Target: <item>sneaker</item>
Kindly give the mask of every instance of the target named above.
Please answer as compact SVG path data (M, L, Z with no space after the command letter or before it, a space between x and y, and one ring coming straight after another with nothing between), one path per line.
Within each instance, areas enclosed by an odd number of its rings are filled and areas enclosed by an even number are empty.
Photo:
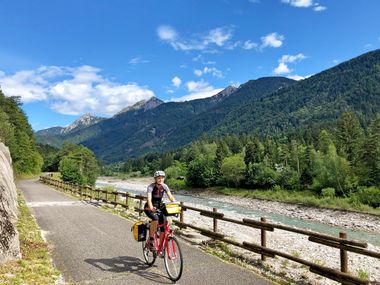
M147 246L150 251L156 251L156 248L154 240L150 240L147 242Z

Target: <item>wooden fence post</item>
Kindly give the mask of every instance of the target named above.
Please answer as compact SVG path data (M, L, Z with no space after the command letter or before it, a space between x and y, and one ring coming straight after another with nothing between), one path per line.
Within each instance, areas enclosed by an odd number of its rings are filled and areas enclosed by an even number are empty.
M126 209L129 209L129 193L127 192L125 197L126 197L125 203L126 207Z
M217 233L218 232L217 219L215 218L213 218L213 232ZM217 208L213 208L213 212L217 212Z
M261 231L261 245L262 247L266 247L266 230L262 228ZM263 254L261 254L261 259L262 261L266 261L266 256ZM266 223L266 219L262 217L261 218L261 222Z
M340 249L340 258L341 268L341 272L347 273L348 271L348 258L347 251L343 249ZM343 239L347 239L347 233L343 232L340 232L339 235L340 238ZM342 284L346 284L348 283L342 282Z
M184 202L181 201L180 204L181 208L180 217L180 222L183 223L184 223L184 211L183 206L184 208Z
M141 210L142 206L142 200L140 196L139 205L139 209ZM139 211L139 216L143 215L142 214L142 213L143 212Z

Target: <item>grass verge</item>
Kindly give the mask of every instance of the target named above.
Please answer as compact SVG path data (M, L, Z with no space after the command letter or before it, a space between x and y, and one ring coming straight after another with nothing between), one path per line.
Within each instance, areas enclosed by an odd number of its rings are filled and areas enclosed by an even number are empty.
M20 192L18 192L18 197L19 215L17 224L17 228L19 232L20 243L22 259L8 262L0 266L0 284L10 284L14 285L23 284L54 284L61 273L53 266L49 253L49 248L47 243L42 238L39 230L34 219L31 215L24 198Z

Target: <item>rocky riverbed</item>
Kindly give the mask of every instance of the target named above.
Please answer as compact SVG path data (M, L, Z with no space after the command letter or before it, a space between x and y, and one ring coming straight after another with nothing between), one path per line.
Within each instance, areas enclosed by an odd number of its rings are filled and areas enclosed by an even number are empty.
M274 213L305 220L316 221L326 224L354 229L380 233L380 217L366 214L315 208L276 202L221 195L213 192L203 191L201 192L183 193L233 204L244 207L270 213ZM268 233L267 247L277 250L305 259L314 263L339 270L340 266L339 250L308 241L306 236L280 230ZM326 285L339 283L309 272L308 268L299 264L280 258L269 258L265 263L261 264L259 255L234 247L233 251L240 253L256 271L278 279L285 280L290 284L315 284ZM356 254L350 252L348 266L350 274L358 277L367 278L374 284L380 284L380 260ZM220 231L238 241L246 241L260 244L260 231L248 227L219 221L219 227ZM108 179L106 183L142 192L151 181L150 179L136 179L121 181ZM193 211L186 211L185 222L196 225L199 227L212 229L212 220ZM200 244L208 239L190 230L186 230L182 232L193 241ZM224 211L226 217L237 219L242 219L245 215ZM369 244L368 249L372 251L380 252L380 247ZM189 205L201 208L206 207L196 204Z
M230 196L224 195L209 191L195 192L197 191L188 191L187 194L200 197L213 199L221 202L225 202L264 212L273 213L295 218L317 222L345 228L375 232L380 233L380 216L362 213L337 210L324 209L315 207L309 207L298 205L265 200L261 200L243 197Z

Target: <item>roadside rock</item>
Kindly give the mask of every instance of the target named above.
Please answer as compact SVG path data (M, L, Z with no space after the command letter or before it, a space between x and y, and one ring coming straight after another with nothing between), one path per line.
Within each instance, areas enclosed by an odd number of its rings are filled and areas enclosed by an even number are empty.
M20 251L19 236L15 224L17 217L18 210L17 209L17 193L13 175L12 162L8 148L2 143L0 143L0 264L9 260L18 259L21 255Z

